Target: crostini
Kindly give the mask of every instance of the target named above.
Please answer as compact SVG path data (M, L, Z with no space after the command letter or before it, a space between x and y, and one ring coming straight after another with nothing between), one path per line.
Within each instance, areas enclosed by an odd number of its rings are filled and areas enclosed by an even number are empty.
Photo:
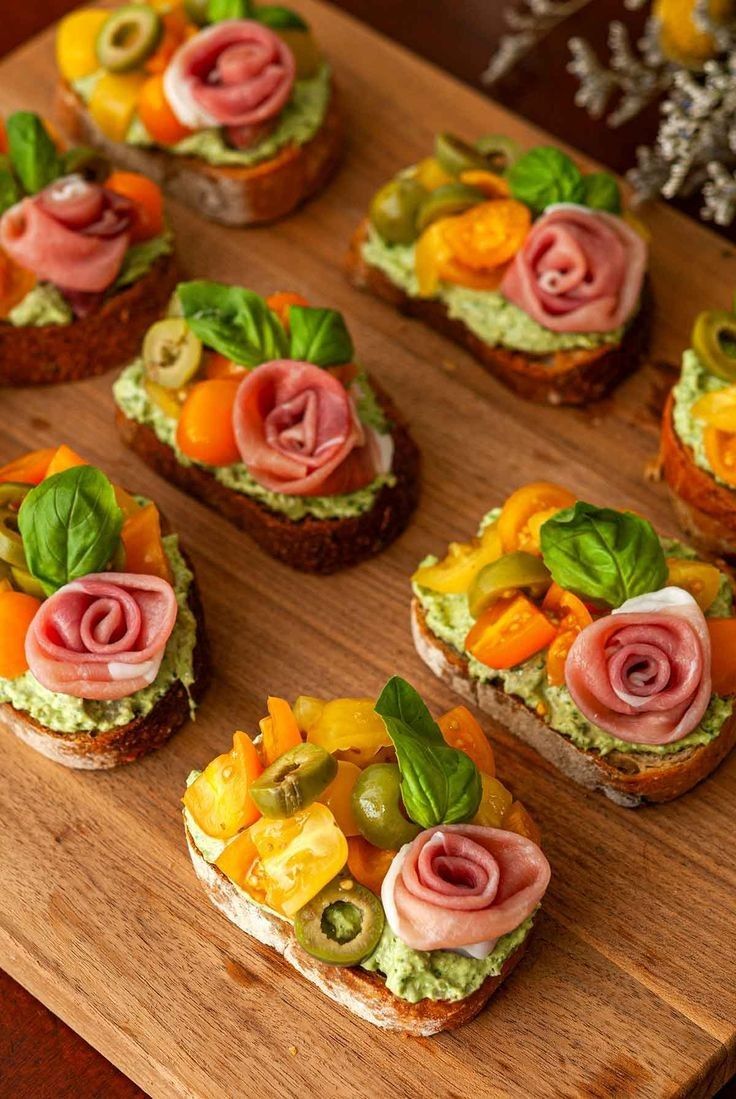
M341 159L343 133L331 71L303 18L288 8L254 4L251 0L193 0L169 5L145 1L115 8L87 7L68 15L59 26L56 51L60 77L57 99L60 121L73 136L107 152L114 161L152 177L170 193L212 220L238 226L267 222L284 216L325 186Z
M648 522L635 514L585 504L562 487L542 481L521 487L483 519L477 537L468 543L452 543L444 559L425 558L413 578L412 628L417 651L433 672L585 788L600 790L622 807L667 801L681 795L712 772L736 743L736 626L731 578L678 541L659 537Z
M106 769L132 761L164 744L193 714L205 688L209 669L202 611L192 568L176 534L162 533L160 516L155 504L111 483L102 471L88 464L65 444L56 448L31 452L0 468L0 726L55 762L79 769Z
M139 358L129 365L114 385L119 427L126 443L158 472L248 532L265 551L297 569L328 574L383 550L405 527L417 503L419 454L398 412L376 382L353 362L353 344L340 312L309 307L300 295L278 292L265 299L247 289L204 281L179 284L171 310L178 314L157 323L147 332Z
M663 415L660 458L662 471L678 519L690 538L707 552L732 558L736 551L736 360L732 351L736 338L736 314L725 310L712 310L701 313L696 319L691 338L691 347L684 352L680 377L670 394Z
M165 223L161 190L154 182L133 172L111 172L103 157L84 147L61 149L42 119L30 112L16 112L0 131L0 385L28 385L67 382L98 374L129 361L147 328L164 310L178 277L173 248L173 238Z
M538 402L579 405L600 398L638 365L648 340L649 310L646 280L647 250L642 227L623 211L616 178L604 172L583 174L568 156L554 147L535 147L525 154L508 138L488 137L471 145L447 133L436 138L434 155L400 172L373 197L369 215L356 230L345 265L351 281L455 340L473 354L487 370L521 396Z
M522 805L496 777L493 750L470 712L460 705L435 722L420 696L406 681L394 676L376 701L367 698L326 700L302 696L293 705L272 696L256 742L236 731L232 749L189 776L183 800L186 837L194 868L214 905L242 930L282 954L290 964L337 1003L379 1027L426 1036L457 1027L475 1016L517 964L525 949L550 878L550 867L540 847L540 830Z

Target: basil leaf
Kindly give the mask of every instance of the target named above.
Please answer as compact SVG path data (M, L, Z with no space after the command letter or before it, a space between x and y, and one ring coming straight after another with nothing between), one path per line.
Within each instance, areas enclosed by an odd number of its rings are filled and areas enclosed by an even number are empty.
M440 730L418 692L401 677L392 677L385 686L374 708L383 719L396 751L401 777L401 792L405 810L414 822L425 828L444 823L457 823L471 819L477 811L482 795L481 779L475 764L466 754L447 745Z
M596 172L583 176L583 193L582 202L588 207L620 215L622 207L620 189L617 181L614 176L606 172Z
M263 5L256 8L255 18L259 21L273 29L284 29L309 30L308 25L304 19L291 9L273 5Z
M251 0L209 0L207 8L207 22L212 23L224 20L250 18L254 18L254 6Z
M14 170L26 193L34 194L41 190L62 174L62 165L54 143L46 130L40 117L32 112L21 111L13 114L7 119L6 126L9 154Z
M58 473L43 481L26 495L18 515L18 524L29 571L41 584L48 596L71 581L94 572L105 571L117 547L124 517L117 503L112 484L99 469L89 466L80 466Z
M21 199L22 193L13 172L11 163L9 157L0 153L0 215L14 205Z
M283 326L259 295L244 288L201 280L178 284L177 293L183 313L192 331L207 345L241 365L253 366L286 357L288 349L287 338Z
M540 146L531 150L520 158L510 169L507 176L513 197L526 204L537 214L541 213L550 205L557 203L582 203L584 194L582 174L570 157L555 147Z
M319 366L339 365L350 362L354 355L354 346L342 314L332 309L320 309L294 305L289 308L290 342L290 354L293 359L312 363Z
M630 598L661 589L668 577L664 552L656 532L650 523L634 514L596 506L580 501L572 507L559 512L542 525L540 537L543 560L556 583L596 603L617 607Z

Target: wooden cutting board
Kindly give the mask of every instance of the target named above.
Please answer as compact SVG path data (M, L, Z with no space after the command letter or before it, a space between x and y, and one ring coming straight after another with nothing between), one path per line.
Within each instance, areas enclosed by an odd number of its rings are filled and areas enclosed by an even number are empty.
M657 450L657 412L697 310L728 303L736 277L736 252L719 239L663 206L648 210L657 319L652 362L608 400L589 411L544 409L519 402L455 347L349 287L341 276L340 257L373 191L399 167L427 153L434 131L506 132L529 144L542 134L331 8L305 0L299 4L335 62L349 124L350 146L345 167L328 192L298 215L271 229L239 232L210 225L180 207L171 210L183 262L192 275L243 282L262 292L289 287L346 312L361 359L382 380L409 415L426 463L422 504L410 531L383 557L329 580L297 575L267 558L233 528L161 481L121 447L112 426L111 377L53 390L1 392L0 460L65 439L123 483L157 498L192 553L203 591L216 665L216 678L197 719L157 755L116 772L95 775L66 771L6 737L0 791L0 964L141 1085L155 1096L652 1096L709 1095L736 1070L736 919L734 915L736 756L700 788L673 805L631 813L581 791L495 728L500 774L541 821L554 874L538 936L513 978L478 1020L456 1033L424 1041L380 1032L333 1005L274 954L250 941L210 907L195 881L182 836L179 803L186 773L226 747L235 726L254 731L267 694L377 694L390 673L408 676L437 712L453 704L453 696L426 670L413 651L408 625L409 576L420 557L474 531L478 518L524 480L546 477L566 483L583 496L647 512L663 531L675 531L664 489L645 481L644 466ZM54 83L52 34L48 32L0 65L0 109L50 109Z

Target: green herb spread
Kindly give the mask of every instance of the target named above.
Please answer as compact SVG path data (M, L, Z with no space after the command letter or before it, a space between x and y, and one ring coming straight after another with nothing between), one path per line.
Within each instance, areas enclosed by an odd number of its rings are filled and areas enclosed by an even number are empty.
M450 317L461 321L489 346L499 346L535 355L544 355L567 350L591 349L607 344L618 344L622 339L624 327L603 333L558 333L545 328L497 291L474 290L453 284L445 283L440 286L439 298L446 306ZM415 245L390 245L384 242L372 226L362 246L362 254L366 262L382 271L391 281L411 297L418 297L418 286L415 270Z
M168 535L162 540L172 569L173 583L179 609L176 623L169 639L157 677L151 685L127 698L106 702L80 699L47 690L35 679L30 671L15 679L0 679L0 703L8 703L58 733L105 732L124 725L137 718L146 716L177 680L188 689L194 681L193 654L196 641L196 620L188 604L188 596L193 577L180 551L177 535Z
M373 507L379 491L386 485L393 485L396 477L391 473L379 475L367 486L352 493L330 496L292 496L272 491L259 484L241 462L225 467L204 467L224 486L255 499L272 510L296 522L309 516L319 519L340 519L361 515ZM194 464L176 446L176 421L168 416L151 400L144 386L144 370L142 361L138 360L127 366L113 386L115 401L127 417L152 429L160 441L174 450L178 461L185 466ZM359 381L364 397L358 401L359 414L365 423L386 434L389 429L367 381L363 377Z
M718 736L724 723L733 710L733 700L714 695L700 724L694 731L675 743L660 745L635 744L618 739L590 723L575 705L566 686L550 686L547 679L544 654L536 655L525 662L508 670L492 669L465 653L465 639L474 622L469 612L466 595L441 594L414 584L414 591L425 613L427 624L432 633L460 654L467 657L470 675L477 680L502 688L505 693L518 697L528 708L544 714L543 720L555 731L567 737L579 748L597 750L602 756L614 751L625 753L642 753L663 756L708 743ZM733 613L731 586L727 576L721 573L721 589L707 615L718 617L731 617ZM666 556L697 559L697 552L673 539L661 539ZM501 509L494 509L482 521L481 530L498 517ZM438 558L428 557L422 564L434 564Z
M728 383L709 372L703 365L694 350L688 348L683 355L680 379L673 389L674 404L673 417L675 432L683 443L692 449L695 465L711 474L721 485L725 483L713 471L705 451L704 438L704 423L693 416L692 409L694 404L705 395L726 388Z

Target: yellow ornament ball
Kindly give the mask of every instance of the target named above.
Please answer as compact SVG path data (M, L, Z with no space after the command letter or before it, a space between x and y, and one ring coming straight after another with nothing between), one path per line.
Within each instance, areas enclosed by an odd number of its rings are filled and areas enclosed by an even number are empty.
M697 67L715 54L715 43L712 35L700 29L694 18L695 0L655 0L653 13L660 23L660 43L662 50L667 57L690 67ZM710 17L716 22L724 22L733 16L736 5L735 0L710 0L708 7Z

